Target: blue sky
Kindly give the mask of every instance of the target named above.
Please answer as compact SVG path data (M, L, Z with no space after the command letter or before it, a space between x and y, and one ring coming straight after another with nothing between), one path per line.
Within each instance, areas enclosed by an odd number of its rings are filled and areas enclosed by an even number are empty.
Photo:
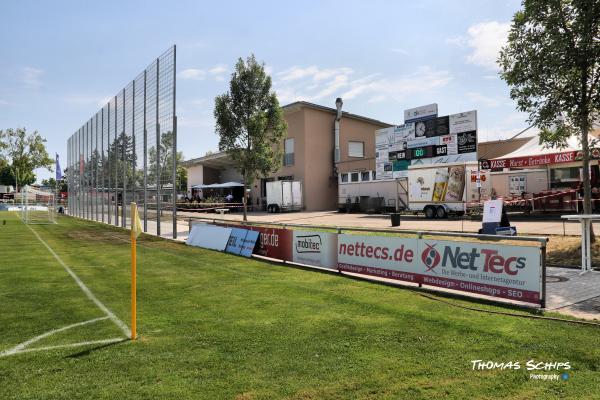
M47 147L52 156L57 152L66 165L66 139L118 91L172 44L177 44L177 91L178 143L186 158L198 157L218 147L212 115L215 96L227 90L229 76L237 59L253 53L267 65L282 105L298 99L333 107L336 96L344 98L344 110L395 124L403 123L403 109L438 102L440 116L477 108L480 141L505 138L527 127L525 115L517 112L506 85L498 76L494 60L505 39L510 20L521 4L517 1L309 1L289 3L278 1L224 2L176 1L112 1L92 2L56 1L2 1L0 7L3 22L0 26L0 129L23 126L30 130L37 130L48 140ZM53 176L48 171L38 171L38 178Z

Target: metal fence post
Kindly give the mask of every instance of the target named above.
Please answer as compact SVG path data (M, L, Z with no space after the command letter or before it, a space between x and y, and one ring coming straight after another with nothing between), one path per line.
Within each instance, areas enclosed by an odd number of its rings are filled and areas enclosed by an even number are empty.
M546 284L546 244L545 242L541 244L541 252L542 274L542 291L541 308L546 308L547 297Z
M144 139L143 150L143 171L144 193L143 226L144 232L147 232L147 212L148 208L147 205L148 201L147 192L147 128L146 123L147 103L146 99L147 99L146 93L147 89L147 70L144 70L144 101L143 108L144 112L143 121L143 135Z
M115 148L114 150L115 174L114 195L115 209L114 207L115 222L115 226L119 226L119 218L118 195L118 141L117 137L118 125L117 127L118 119L118 96L115 95L114 99L115 101L114 124L114 139L113 144Z
M173 160L172 164L172 183L173 187L172 194L173 199L172 200L173 209L172 210L173 238L176 239L177 237L177 167L177 118L175 114L176 106L176 79L175 75L176 67L176 45L172 48L174 53L173 58L174 59L173 66L173 106L172 113L173 122L172 133L173 137L172 150L172 156Z
M111 191L112 187L111 182L111 150L110 145L111 147L110 134L110 111L111 109L109 100L107 111L107 153L107 172L108 177L107 179L108 187L106 188L108 215L107 220L108 224L112 224L112 212Z
M156 122L156 202L157 224L157 236L161 235L161 201L160 194L161 196L160 185L161 178L160 175L161 170L160 161L160 150L161 146L160 135L159 110L159 74L160 58L157 58L156 63L156 92L155 96L156 106L155 114Z
M124 229L126 226L126 210L127 206L126 193L126 184L127 162L126 147L127 149L127 139L125 131L126 102L125 96L126 94L125 88L123 88L122 93L122 124L121 139L123 170L123 183L121 204L122 210L121 221L121 225Z

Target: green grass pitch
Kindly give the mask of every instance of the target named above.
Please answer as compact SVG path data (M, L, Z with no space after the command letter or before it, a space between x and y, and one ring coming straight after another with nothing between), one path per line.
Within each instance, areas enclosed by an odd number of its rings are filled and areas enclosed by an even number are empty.
M399 399L479 399L597 399L600 395L600 328L471 312L423 297L414 291L223 254L143 235L138 247L138 341L119 340L125 333L87 296L31 229L36 233L118 319L129 325L130 255L128 231L68 217L59 217L57 225L24 226L15 214L0 212L0 352L0 399ZM547 382L531 380L524 364L531 359L544 362L570 362L569 379ZM472 370L471 359L501 362L520 361L521 370ZM29 344L25 343L50 331L93 320L49 335ZM18 346L29 351L6 355L7 351ZM482 308L508 310L497 306L477 305ZM453 298L454 303L468 304Z

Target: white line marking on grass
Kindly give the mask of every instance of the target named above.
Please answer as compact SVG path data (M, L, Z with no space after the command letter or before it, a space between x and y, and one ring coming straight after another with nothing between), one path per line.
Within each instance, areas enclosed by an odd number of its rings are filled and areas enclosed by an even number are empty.
M35 348L31 348L8 354L1 353L0 357L24 353L40 351L45 351L57 349L77 347L95 344L105 344L116 343L126 341L126 339L122 338L113 338L111 339L105 339L101 340L89 341L67 344L61 345L50 346Z
M60 328L49 331L37 336L18 345L8 350L0 352L0 357L14 354L25 351L28 346L34 343L57 333L61 332L77 327L89 324L108 319L110 317L105 316L73 324Z
M37 238L49 251L54 257L71 276L90 300L93 302L120 328L127 338L131 338L131 332L128 326L122 321L99 300L96 297L91 291L79 278L64 262L53 250L39 235L30 225L26 225L34 234Z

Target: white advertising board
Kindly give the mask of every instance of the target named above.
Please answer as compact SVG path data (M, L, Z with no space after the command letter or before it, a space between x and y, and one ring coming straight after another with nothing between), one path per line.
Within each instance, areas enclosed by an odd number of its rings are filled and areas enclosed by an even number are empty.
M394 142L394 127L388 127L390 128L385 128L377 130L376 133L376 147L389 146L391 146Z
M449 133L454 134L471 131L477 130L477 110L465 112L449 115Z
M409 202L428 202L432 200L436 174L436 168L425 168L423 169L409 170Z
M317 266L330 269L337 270L337 234L333 233L314 231L309 231L293 230L293 237L292 248L294 262L309 265Z
M414 108L408 109L404 111L404 124L411 122L433 118L437 117L438 111L438 106L436 102L432 104L426 105Z
M484 202L484 211L482 221L484 223L498 223L501 221L501 217L503 205L503 201L499 199L494 200L489 200Z
M408 124L400 125L394 127L394 142L404 142L412 140L415 138L415 123L406 123Z
M408 149L416 148L435 145L439 145L440 143L440 138L438 137L424 137L406 142L406 145Z
M194 224L186 242L187 245L205 248L215 250L224 251L227 246L232 229L228 228L205 224L199 223L201 224Z
M394 279L466 292L538 304L541 298L541 259L539 247L490 244L459 241L443 241L439 240L340 234L338 238L338 268L343 271Z
M442 145L446 145L447 147L447 155L457 155L458 153L458 147L457 136L452 134L448 135L440 136L439 141L441 146Z

